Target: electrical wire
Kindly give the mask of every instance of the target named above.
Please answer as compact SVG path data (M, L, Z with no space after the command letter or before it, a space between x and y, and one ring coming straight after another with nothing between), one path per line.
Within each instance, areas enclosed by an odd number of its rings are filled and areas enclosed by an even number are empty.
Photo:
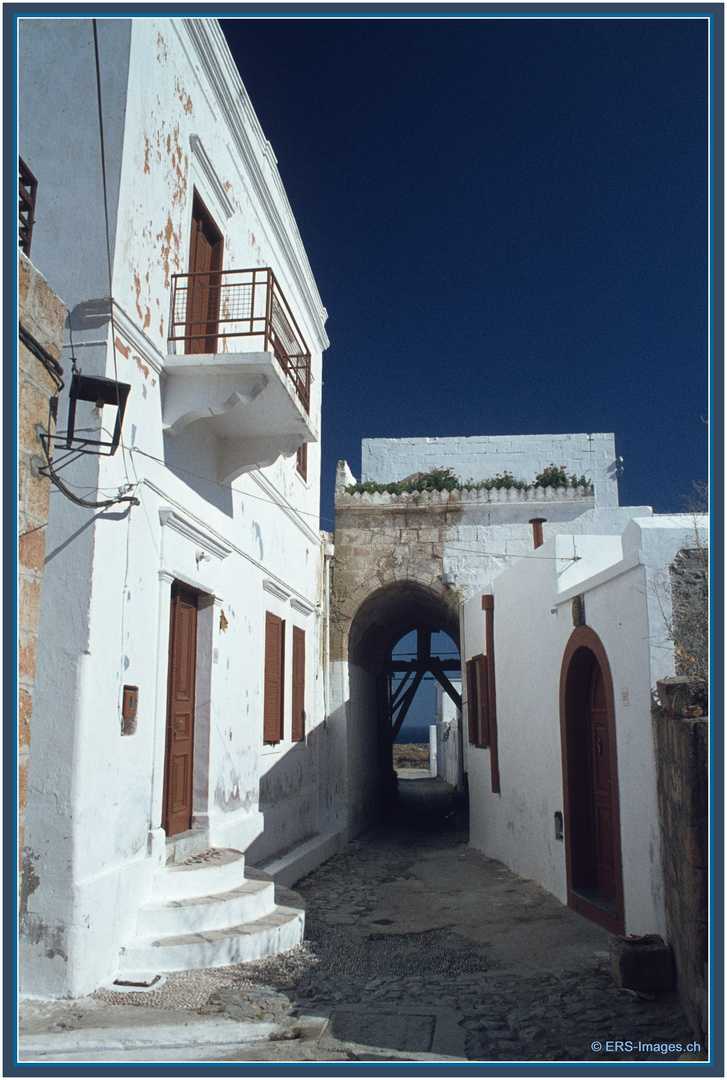
M569 562L580 561L581 556L557 556L493 552L476 549L456 547L453 551L457 554L475 554L483 557L522 558L539 559L545 561L565 561ZM224 489L228 489L230 485L222 483L209 477L175 465L174 470L183 473ZM164 460L135 446L129 448L130 455L139 454L163 466L168 467ZM333 519L310 512L295 509L295 513L304 516L311 517L322 522L329 522L335 525L335 518ZM244 497L258 500L273 506L280 506L275 501L262 496L246 493Z
M114 368L114 379L116 387L117 409L120 410L120 403L115 323L114 319L113 280L107 185L105 157L105 147L101 85L100 64L98 45L97 20L92 18L96 75L102 178L105 224L107 257L112 348L112 353ZM122 456L127 483L130 483L124 447L122 442Z

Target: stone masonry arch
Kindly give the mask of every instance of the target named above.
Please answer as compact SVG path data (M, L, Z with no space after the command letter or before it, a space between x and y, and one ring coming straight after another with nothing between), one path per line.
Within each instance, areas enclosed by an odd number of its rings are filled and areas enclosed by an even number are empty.
M571 530L573 521L594 506L594 487L479 487L392 493L348 490L356 481L345 462L340 462L336 476L334 554L331 567L330 618L330 721L337 759L336 816L347 819L350 837L374 823L389 802L395 780L391 763L391 702L385 666L393 645L410 630L417 629L426 649L428 631L445 630L460 649L460 613L465 600L490 588L492 582L510 563L534 550L534 520L549 533ZM533 475L553 459L532 458ZM389 718L388 745L384 741L383 715ZM502 468L502 455L496 455L491 474ZM559 437L545 438L548 454ZM396 460L386 467L397 469ZM449 464L445 456L438 464Z

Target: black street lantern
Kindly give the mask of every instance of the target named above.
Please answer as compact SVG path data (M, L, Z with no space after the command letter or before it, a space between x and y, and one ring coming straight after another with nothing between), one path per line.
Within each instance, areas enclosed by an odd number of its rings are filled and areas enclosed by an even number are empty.
M130 386L105 377L85 376L76 370L72 376L66 440L66 449L73 449L89 453L100 453L107 449L109 457L114 455L119 445L125 408ZM105 406L114 406L117 412L113 434L110 442L99 439L91 439L75 435L76 405L78 401L93 402L95 410L97 416Z

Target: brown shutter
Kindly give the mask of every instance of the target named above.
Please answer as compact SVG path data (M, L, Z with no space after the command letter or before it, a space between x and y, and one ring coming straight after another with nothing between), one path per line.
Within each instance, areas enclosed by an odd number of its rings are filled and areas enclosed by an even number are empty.
M305 631L298 627L293 626L292 689L292 741L302 741L305 737Z
M308 456L307 452L308 448L308 443L303 443L299 448L297 452L297 470L303 479L307 481L307 464Z
M469 738L469 742L471 746L477 746L477 689L476 668L475 659L470 659L466 663L467 699L468 730Z
M477 746L488 748L490 744L489 719L489 694L488 661L486 655L478 655L473 661L476 665L478 703L477 718L477 731L478 735Z
M283 718L284 640L285 622L270 612L266 612L265 648L264 703L264 743L273 744L280 742L283 736Z

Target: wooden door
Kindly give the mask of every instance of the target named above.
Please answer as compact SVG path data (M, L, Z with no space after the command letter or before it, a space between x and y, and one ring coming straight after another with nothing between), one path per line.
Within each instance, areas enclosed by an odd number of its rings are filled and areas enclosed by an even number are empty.
M196 658L197 640L197 594L176 582L172 587L169 662L163 825L168 837L191 829L192 808Z
M614 837L609 729L603 675L598 661L594 658L588 689L588 726L590 750L590 789L594 886L596 891L610 898L615 898Z
M222 236L201 200L195 192L193 203L186 320L187 324L185 352L190 353L216 353L219 312L223 241Z
M624 916L615 711L613 701L613 685L608 657L598 636L586 624L575 628L566 646L561 669L560 693L561 737L563 773L565 857L569 906L613 933L624 933Z

